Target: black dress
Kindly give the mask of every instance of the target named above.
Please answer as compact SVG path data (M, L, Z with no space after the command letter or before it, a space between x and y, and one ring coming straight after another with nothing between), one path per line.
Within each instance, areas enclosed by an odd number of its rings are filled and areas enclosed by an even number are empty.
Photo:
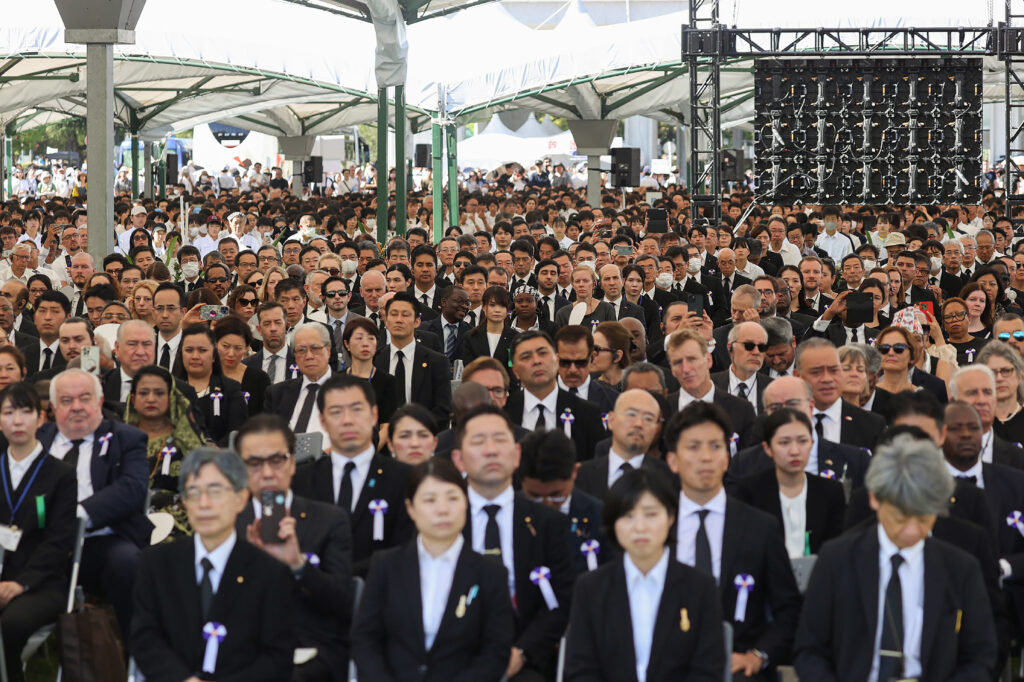
M975 338L970 341L959 343L949 342L957 351L957 361L959 366L973 363L978 353L988 343L988 339L982 338Z
M1012 443L1019 444L1024 442L1024 409L1019 409L1010 419L1005 422L1000 421L997 417L993 424L993 430L997 436Z
M395 388L393 375L381 371L374 367L368 380L375 393L378 410L378 424L384 424L390 422L391 416L399 406L395 404Z
M246 366L241 382L241 388L243 396L247 403L248 407L248 414L253 415L263 413L264 395L271 382L267 374L260 369L254 367Z

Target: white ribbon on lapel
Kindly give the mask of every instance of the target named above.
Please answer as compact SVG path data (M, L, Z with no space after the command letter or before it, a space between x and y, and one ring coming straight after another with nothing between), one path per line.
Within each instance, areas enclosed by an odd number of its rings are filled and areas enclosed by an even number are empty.
M99 456L105 456L108 452L110 442L114 433L108 432L99 438L99 442L101 443L101 447L99 452Z
M170 475L170 469L172 458L176 451L176 447L168 445L161 449L160 453L161 457L161 471L162 475Z
M562 423L564 432L568 438L572 439L572 425L575 419L575 418L570 408L565 408L561 415L559 417Z
M600 543L595 539L590 539L582 543L579 550L585 555L587 563L588 571L595 571L598 567L598 562L597 555L600 549Z
M538 586L549 610L554 610L558 608L559 604L550 583L551 572L549 568L545 566L539 566L531 571L529 577L532 583Z
M738 450L739 435L734 432L729 440L730 453L730 457L733 457L737 454Z
M375 499L370 502L368 506L373 516L373 528L372 541L384 541L384 515L388 509L388 504L386 500L382 499Z
M1008 526L1015 528L1024 536L1024 515L1019 511L1014 511L1005 518Z
M297 378L299 373L299 369L298 365L294 363L290 365L289 369L291 373L291 378L293 379Z
M738 622L744 622L749 593L753 588L755 581L751 575L747 574L738 574L734 580L734 584L738 592L736 602L734 616L734 620Z
M207 622L203 628L203 636L206 641L206 645L203 659L202 668L203 672L212 674L215 673L219 648L219 644L225 639L227 632L225 625L214 622Z
M837 476L835 471L831 469L827 469L820 471L820 477L832 480L837 480Z
M209 394L209 396L213 402L213 415L218 417L221 416L221 401L225 395L222 392L216 391Z

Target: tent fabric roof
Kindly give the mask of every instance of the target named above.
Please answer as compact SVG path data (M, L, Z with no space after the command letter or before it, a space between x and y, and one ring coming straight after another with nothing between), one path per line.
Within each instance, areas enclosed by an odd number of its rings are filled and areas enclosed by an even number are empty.
M494 0L398 0L406 23L410 24L427 19L443 16L453 13L465 8L493 1ZM371 12L366 1L358 0L284 0L299 5L319 9L368 22L372 21Z

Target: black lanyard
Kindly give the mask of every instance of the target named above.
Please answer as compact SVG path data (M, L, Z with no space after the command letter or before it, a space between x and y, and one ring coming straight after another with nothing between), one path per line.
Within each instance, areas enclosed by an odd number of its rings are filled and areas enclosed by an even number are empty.
M0 464L0 478L2 481L7 504L11 511L11 520L12 524L16 514L38 474L45 459L46 455L41 452L30 478L16 504L12 503L11 492L12 492L8 483L7 471L7 467Z

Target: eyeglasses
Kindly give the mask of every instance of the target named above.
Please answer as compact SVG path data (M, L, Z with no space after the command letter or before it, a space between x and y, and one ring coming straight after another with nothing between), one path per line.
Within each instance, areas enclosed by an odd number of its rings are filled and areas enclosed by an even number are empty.
M1011 367L1005 367L1001 368L992 368L993 373L999 378L1008 379L1016 372L1015 368Z
M631 420L640 419L644 424L649 426L654 425L662 421L660 416L651 413L641 412L630 408L622 413L626 419Z
M250 457L245 459L245 463L248 469L252 472L257 472L261 470L264 465L269 465L271 469L278 470L285 466L291 456L289 453L276 453L265 457Z
M275 256L258 256L258 260L262 262L277 262L280 260Z
M338 297L343 297L348 296L350 292L346 290L336 290L332 291L326 291L323 296L331 298Z
M184 500L188 502L198 502L204 494L213 502L219 502L226 496L229 491L229 487L215 483L203 488L196 486L186 488L183 494Z
M220 283L224 283L230 280L226 277L217 277L213 278L206 278L206 282L215 284Z
M943 315L943 319L948 322L953 321L958 321L966 319L968 317L968 313L965 310L960 312L952 313Z
M740 344L746 351L751 352L756 348L759 352L763 353L767 351L768 345L767 343L758 343L751 341L744 341L740 342L733 342L736 344Z
M908 347L906 344L900 343L895 344L882 344L876 347L880 354L885 355L892 351L893 351L897 354L902 354L907 351Z
M599 346L595 345L593 350L594 354L598 354L602 352L614 353L615 349L609 347Z
M563 495L547 496L537 496L525 495L532 502L540 503L557 504L559 505L564 504L568 497Z
M1006 332L998 333L997 338L1001 341L1008 342L1012 336L1016 340L1020 341L1024 341L1024 331L1016 331L1012 333Z
M302 356L310 354L316 354L321 352L328 347L328 344L313 344L315 345L295 347L294 352L294 356Z
M238 299L238 304L242 306L254 306L257 304L257 300L254 298L250 299Z

